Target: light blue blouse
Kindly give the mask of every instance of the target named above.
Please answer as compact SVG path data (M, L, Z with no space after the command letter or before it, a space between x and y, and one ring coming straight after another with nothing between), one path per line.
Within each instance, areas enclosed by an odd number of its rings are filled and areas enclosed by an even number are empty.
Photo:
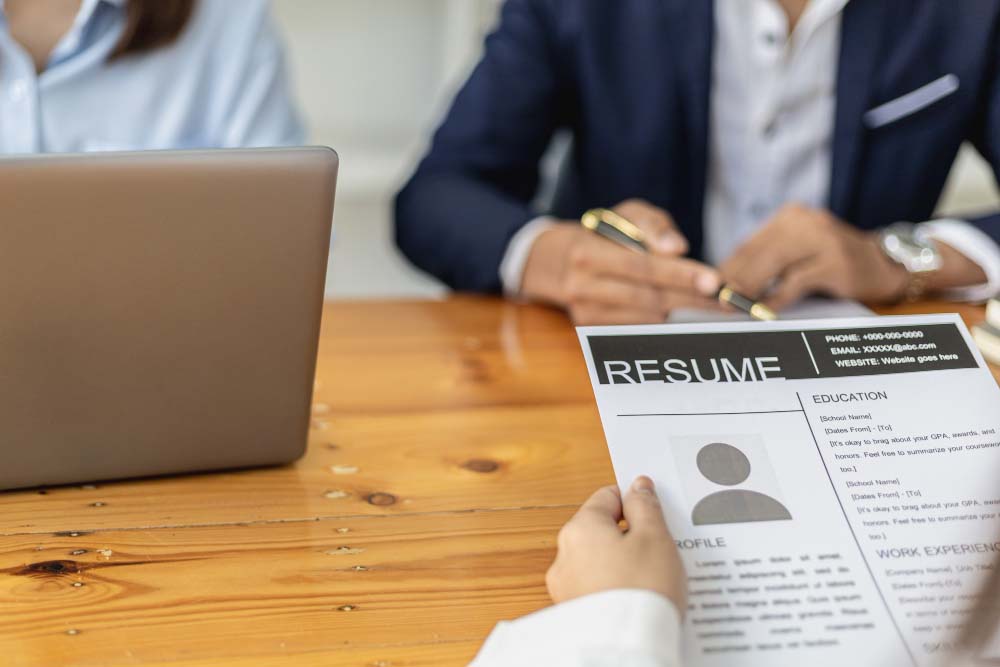
M54 152L294 145L304 142L304 131L291 96L282 47L266 0L198 0L192 19L176 43L158 50L106 62L124 30L127 0L83 0L73 26L57 45L45 71L37 76L31 58L11 36L0 1L0 154Z

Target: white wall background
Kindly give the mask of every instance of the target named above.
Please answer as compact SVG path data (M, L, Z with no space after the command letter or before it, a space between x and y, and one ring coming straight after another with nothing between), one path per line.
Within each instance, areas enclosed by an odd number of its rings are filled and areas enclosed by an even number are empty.
M275 15L285 34L293 77L314 143L336 147L342 160L335 219L335 236L327 287L328 295L342 297L425 296L442 294L442 287L410 268L393 246L391 231L391 199L419 157L450 98L479 56L482 37L492 24L501 0L273 0ZM990 171L971 150L965 150L958 160L940 207L943 213L956 214L1000 206Z

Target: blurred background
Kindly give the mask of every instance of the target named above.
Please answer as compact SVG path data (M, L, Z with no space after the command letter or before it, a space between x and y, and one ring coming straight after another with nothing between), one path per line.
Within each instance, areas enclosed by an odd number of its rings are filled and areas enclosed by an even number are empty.
M273 0L275 15L284 32L297 96L311 131L311 142L336 147L342 158L334 227L334 242L327 282L328 297L398 297L442 295L444 289L437 283L412 269L394 248L391 227L391 199L415 165L452 97L479 57L483 38L493 25L502 0ZM939 214L957 215L1000 206L991 171L971 149L965 148L957 161L939 207Z

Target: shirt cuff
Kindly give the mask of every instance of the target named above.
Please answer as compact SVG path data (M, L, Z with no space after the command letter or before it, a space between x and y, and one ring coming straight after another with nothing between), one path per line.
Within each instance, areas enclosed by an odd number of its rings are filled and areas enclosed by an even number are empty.
M543 216L530 221L513 236L508 244L499 268L499 274L504 294L510 297L516 296L520 293L525 267L533 245L540 235L557 224L553 217Z
M470 667L495 667L515 665L522 667L560 665L670 667L680 667L681 616L672 602L662 595L644 590L615 590L593 594L551 607L511 622L500 622L487 640Z
M923 223L918 226L929 238L947 244L979 266L987 277L987 282L977 285L946 290L942 292L943 296L953 301L982 302L994 297L1000 289L1000 248L987 234L968 222L955 219L943 219Z

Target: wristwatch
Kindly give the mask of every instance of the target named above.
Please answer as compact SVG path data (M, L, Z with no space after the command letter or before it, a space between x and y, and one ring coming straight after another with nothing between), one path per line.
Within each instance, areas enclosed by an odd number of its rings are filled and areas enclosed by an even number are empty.
M902 297L909 301L919 300L926 292L928 276L942 268L941 254L935 242L922 231L919 226L908 222L897 222L881 230L879 237L881 249L888 258L905 269L909 275L909 281Z

